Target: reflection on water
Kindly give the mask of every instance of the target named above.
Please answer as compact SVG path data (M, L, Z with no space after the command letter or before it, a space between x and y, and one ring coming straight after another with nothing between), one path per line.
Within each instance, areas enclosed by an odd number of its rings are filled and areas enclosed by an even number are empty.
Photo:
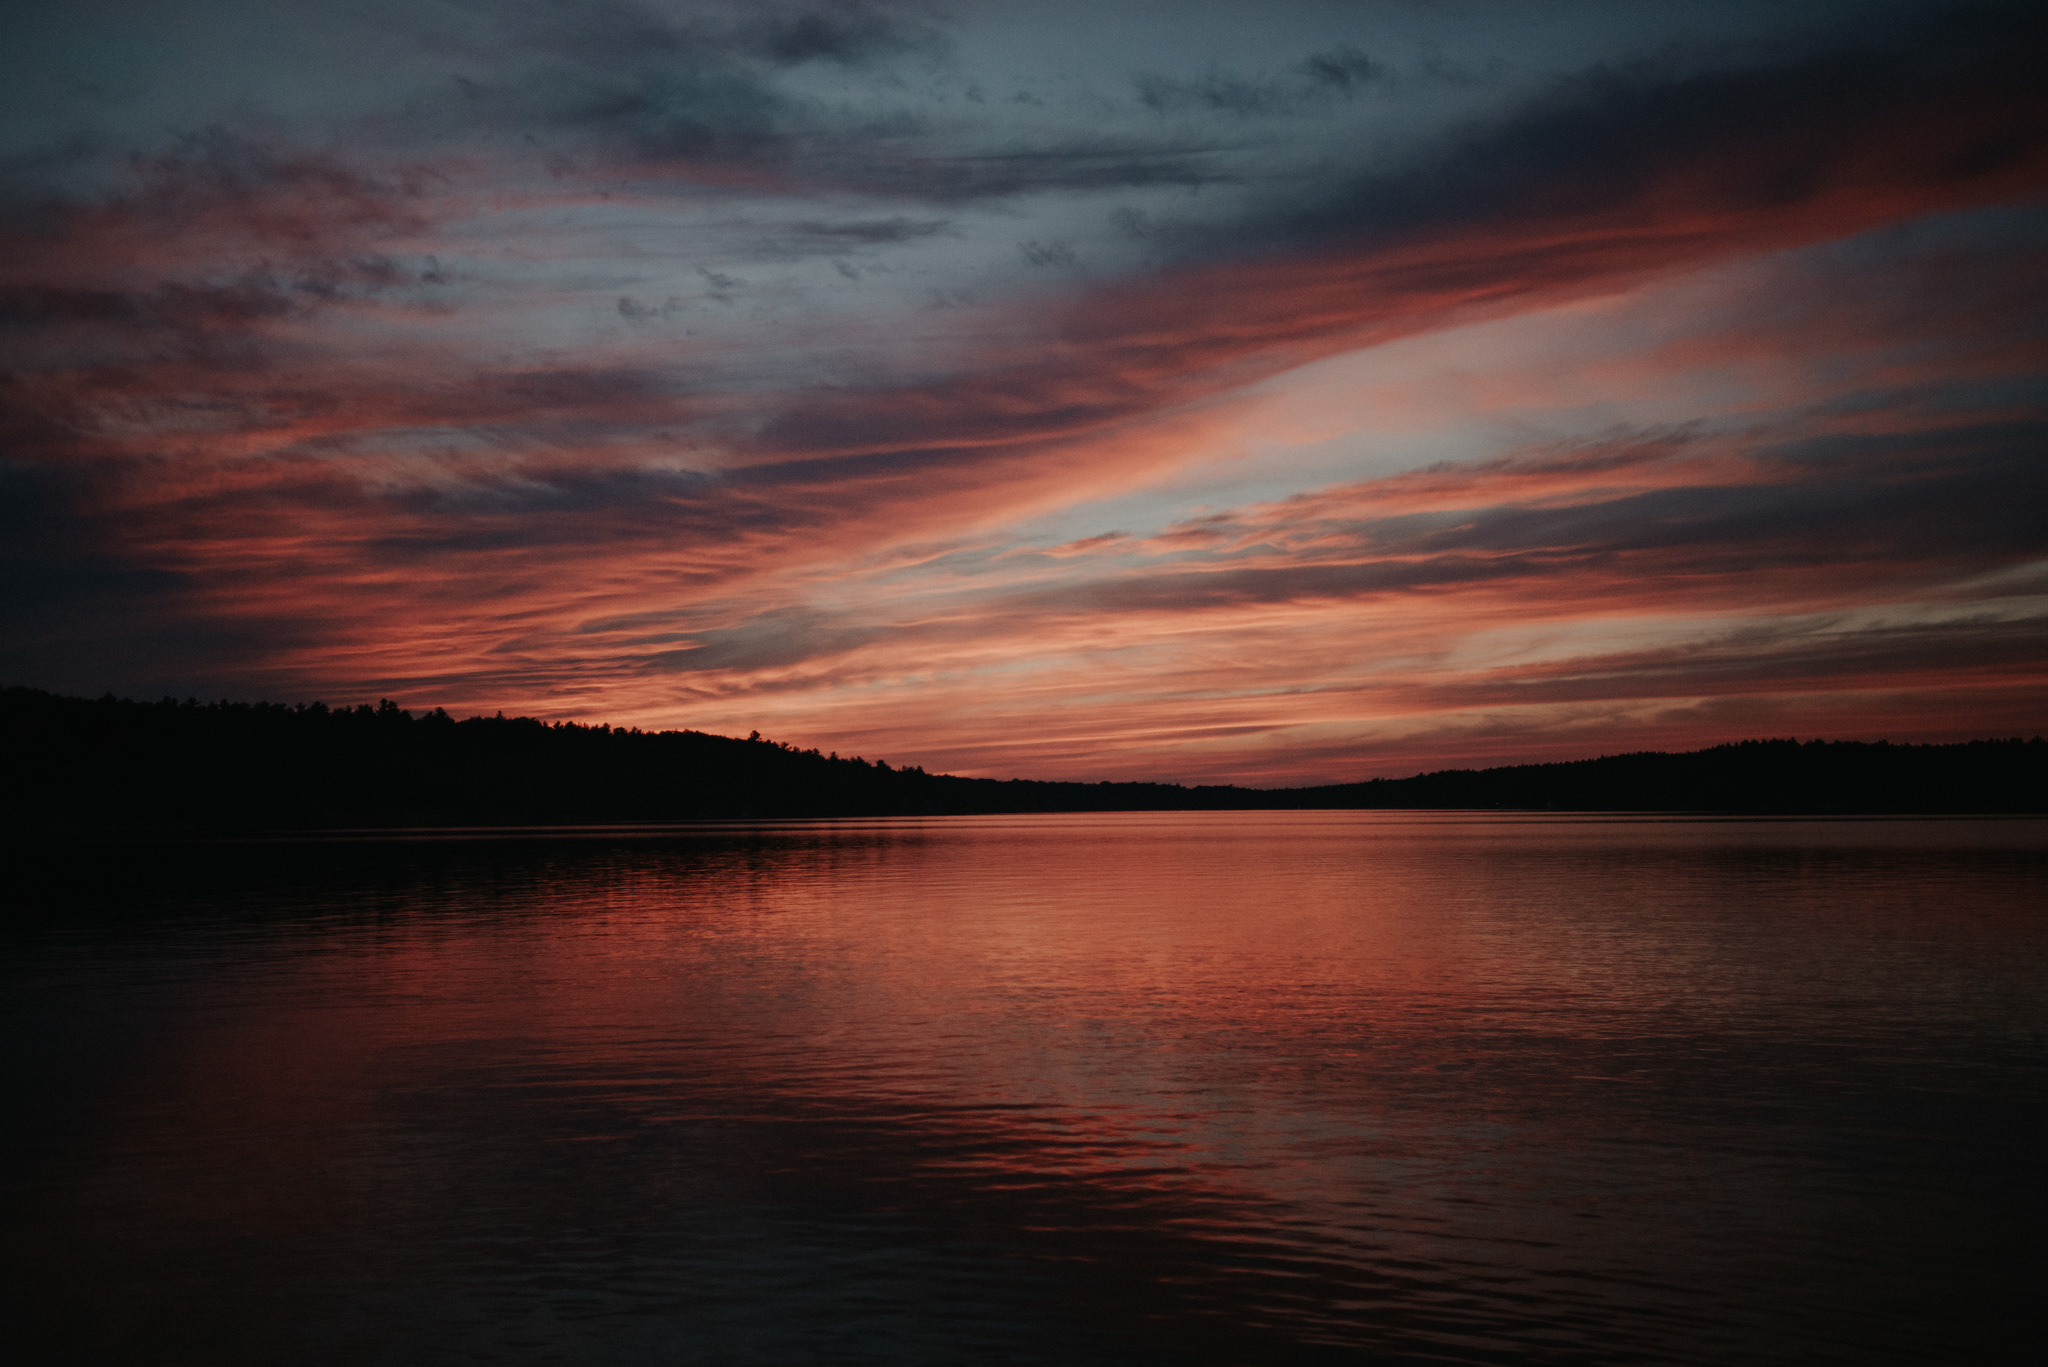
M32 860L30 897L10 922L4 976L9 1108L2 1240L17 1325L59 1358L125 1360L1017 1363L2016 1361L2038 1340L2048 1044L2048 825L2038 821L1753 822L1328 813L1220 813L875 821L758 828L101 848Z

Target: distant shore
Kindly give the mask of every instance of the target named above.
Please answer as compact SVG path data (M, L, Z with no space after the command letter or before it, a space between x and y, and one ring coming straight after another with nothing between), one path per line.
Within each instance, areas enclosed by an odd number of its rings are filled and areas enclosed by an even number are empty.
M2048 811L2048 741L2012 738L1937 745L1754 739L1686 753L1638 752L1567 762L1439 772L1345 784L1283 789L967 778L797 749L755 736L741 739L691 731L656 732L498 716L457 720L438 710L416 715L389 702L353 708L79 698L14 686L0 690L0 752L7 760L6 817L15 831L285 829L352 827L505 826L731 819L1156 810L1444 809L1670 811L1767 814L2031 813Z

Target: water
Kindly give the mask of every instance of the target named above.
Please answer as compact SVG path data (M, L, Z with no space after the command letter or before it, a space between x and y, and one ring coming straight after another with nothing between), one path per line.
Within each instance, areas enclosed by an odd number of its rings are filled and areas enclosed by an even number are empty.
M75 848L15 859L25 897L5 931L6 1151L0 1215L11 1338L49 1361L932 1363L2018 1363L2040 1345L2048 1072L2048 824L2038 820L1731 821L1362 813L1219 813L876 821L717 829Z

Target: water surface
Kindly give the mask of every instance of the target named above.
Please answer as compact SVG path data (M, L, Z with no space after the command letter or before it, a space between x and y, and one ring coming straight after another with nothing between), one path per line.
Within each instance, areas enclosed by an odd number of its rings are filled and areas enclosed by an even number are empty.
M2048 824L2036 819L1784 821L1351 813L1181 813L795 823L782 826L75 847L24 857L3 974L9 1105L1 1242L16 1325L54 1360L733 1363L1868 1363L2028 1361L2040 1338L2048 1036Z

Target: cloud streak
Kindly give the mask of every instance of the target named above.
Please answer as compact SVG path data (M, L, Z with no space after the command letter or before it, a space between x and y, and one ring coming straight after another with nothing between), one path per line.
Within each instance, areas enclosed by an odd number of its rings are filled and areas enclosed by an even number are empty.
M1468 51L1452 81L1435 36L1220 10L1161 59L1080 75L986 19L894 7L566 6L421 11L397 27L403 59L365 92L213 116L169 141L110 102L58 140L24 120L0 147L0 483L9 493L7 677L58 688L351 697L727 729L985 773L1317 780L1442 756L1516 758L1644 738L1707 742L1768 722L1833 734L1963 735L1957 711L2027 730L2048 531L2041 519L2048 116L2034 91L2048 27L2024 9L1896 6L1778 33L1609 35L1582 61L1562 30L1547 68ZM1310 397L1330 366L1361 377L1351 407Z

